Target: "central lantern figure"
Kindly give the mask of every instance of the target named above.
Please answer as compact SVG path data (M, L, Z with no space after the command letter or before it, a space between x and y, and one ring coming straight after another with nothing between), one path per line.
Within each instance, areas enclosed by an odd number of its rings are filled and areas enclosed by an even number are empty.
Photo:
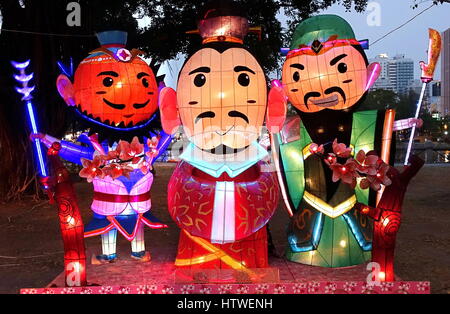
M267 238L266 225L277 207L279 194L276 175L268 170L266 159L268 152L257 142L266 116L269 130L279 128L284 121L286 109L285 97L281 87L274 87L267 98L267 82L263 70L255 58L243 45L243 40L249 31L248 21L234 2L219 6L207 5L198 26L203 40L203 47L188 59L180 73L177 92L169 88L161 90L160 107L163 126L166 132L173 133L182 125L190 143L180 157L181 161L175 171L169 184L168 208L172 217L182 230L180 237L176 266L191 269L200 268L231 269L268 268Z

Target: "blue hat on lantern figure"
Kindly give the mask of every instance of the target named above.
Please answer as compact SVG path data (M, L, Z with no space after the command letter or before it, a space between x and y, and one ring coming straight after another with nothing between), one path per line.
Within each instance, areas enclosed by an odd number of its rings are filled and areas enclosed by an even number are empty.
M126 46L128 34L122 31L107 31L105 32L97 33L97 37L102 47L107 49L111 51L117 59L123 62L128 62L131 60L132 56L131 52L125 48Z

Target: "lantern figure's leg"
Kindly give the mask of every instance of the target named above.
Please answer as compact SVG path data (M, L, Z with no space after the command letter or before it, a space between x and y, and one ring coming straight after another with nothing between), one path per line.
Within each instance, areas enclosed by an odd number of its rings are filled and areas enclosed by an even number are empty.
M113 230L101 235L102 243L102 250L103 256L97 258L109 261L115 260L117 256L116 252L117 230Z
M389 282L393 282L395 281L394 262L394 253L395 247L391 247L393 248L388 248L384 250L385 259L384 263L385 263L384 267L385 281Z
M393 260L389 260L386 253L389 249L386 248L384 239L383 238L384 232L382 223L377 220L374 224L374 235L372 255L372 261L379 265L379 271L377 280L381 282L388 281L394 281L394 277ZM392 278L392 280L388 280L387 277Z
M132 257L136 259L142 259L145 255L146 254L145 249L144 230L144 226L142 223L138 228L136 235L136 237L132 240L131 244L132 250Z

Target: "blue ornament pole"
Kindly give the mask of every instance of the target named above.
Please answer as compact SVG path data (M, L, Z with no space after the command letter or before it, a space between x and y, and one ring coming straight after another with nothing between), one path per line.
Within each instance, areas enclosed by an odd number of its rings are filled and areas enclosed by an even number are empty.
M39 132L33 104L32 101L33 98L32 93L35 89L35 86L31 86L30 83L34 76L34 73L26 74L26 70L30 64L30 60L22 63L11 61L12 66L19 71L19 74L15 74L14 78L21 86L15 88L17 93L22 94L22 100L26 106L27 110L29 124L32 132L36 134ZM38 171L41 178L42 179L48 179L48 172L46 168L45 154L43 152L41 144L39 139L34 139L34 148ZM46 189L49 187L44 184L44 188ZM42 180L42 182L47 182L44 180Z

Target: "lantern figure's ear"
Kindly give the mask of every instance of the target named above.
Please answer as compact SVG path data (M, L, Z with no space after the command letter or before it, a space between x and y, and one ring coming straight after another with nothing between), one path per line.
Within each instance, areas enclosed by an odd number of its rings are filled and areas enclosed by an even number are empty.
M375 62L375 63L370 64L367 68L367 80L366 91L370 89L372 87L379 77L381 73L381 66L380 64Z
M167 134L174 134L181 125L180 117L177 106L177 96L176 92L172 88L166 87L161 90L159 98L159 105L162 125L164 130Z
M268 104L266 120L266 125L271 133L279 133L281 130L285 121L287 110L287 98L281 83L278 81L272 81L272 87L269 93L268 100Z
M59 75L57 79L56 85L59 93L64 100L68 106L76 106L75 98L75 94L73 85L69 78L65 75Z

